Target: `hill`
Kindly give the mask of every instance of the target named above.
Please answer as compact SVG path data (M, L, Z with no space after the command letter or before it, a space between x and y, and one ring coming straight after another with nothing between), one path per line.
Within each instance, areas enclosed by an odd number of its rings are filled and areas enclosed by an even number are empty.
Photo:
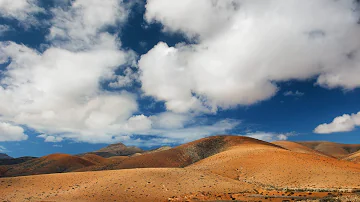
M200 171L208 171L229 178L256 184L260 184L266 187L274 187L278 188L283 187L308 189L319 188L360 188L360 164L357 164L311 153L301 153L274 147L273 146L257 144L248 144L233 148L197 162L189 167Z
M129 147L121 143L116 143L118 144L112 144L106 147L96 151L87 153L86 154L93 154L106 158L114 156L128 156L132 155L136 153L140 153L144 152L143 150L137 147L131 146L129 146ZM83 154L78 155L80 156L85 155Z
M294 152L305 153L309 154L313 154L322 156L326 156L330 157L330 156L305 146L295 142L285 141L276 141L271 143L277 145Z
M360 150L360 144L346 144L336 143L330 142L321 141L317 142L297 142L300 144L325 154L331 156L338 158L342 158L352 153L356 152Z
M192 142L170 149L157 152L152 152L141 155L134 156L126 159L121 159L121 161L115 161L102 166L96 165L98 166L88 167L78 171L103 170L126 169L135 168L175 168L184 167L194 163L200 160L221 152L225 151L230 148L234 146L252 143L255 144L266 145L271 147L282 148L278 146L270 143L255 139L247 137L241 136L213 136L205 138Z
M126 202L135 201L167 201L171 197L196 192L228 193L241 191L248 192L254 189L255 186L243 182L237 181L209 173L204 173L189 169L173 168L148 168L144 169L135 169L94 172L69 173L10 178L4 178L0 184L0 200L5 201L9 200L14 201L110 201L122 201Z
M360 151L353 153L343 158L343 160L349 161L357 163L360 163Z
M135 157L119 156L104 158L94 155L85 155L81 158L68 155L57 154L49 157L53 163L65 163L58 160L64 158L71 162L86 161L87 165L81 164L79 169L70 166L67 171L80 171L84 169L93 169L98 170L127 168L127 169L92 172L77 172L21 177L2 178L0 185L0 201L97 201L101 200L114 201L226 201L234 200L241 201L267 201L271 198L275 201L291 201L324 198L324 202L333 197L345 197L340 199L348 200L351 193L344 193L344 191L355 191L360 188L360 164L340 160L324 155L295 143L281 142L277 145L246 137L236 136L214 136L192 142L167 150L143 154ZM354 196L353 201L359 200L358 196ZM138 168L147 166L152 168Z
M8 166L0 166L2 172L0 177L17 176L30 175L42 174L57 173L68 172L85 167L95 165L93 162L86 160L82 158L65 154L54 154L35 159L19 164Z
M0 201L97 201L101 200L114 201L226 201L234 200L241 201L283 201L316 200L321 198L325 201L336 198L340 200L358 201L359 197L350 192L357 192L360 188L360 164L336 159L325 155L296 143L280 141L274 144L247 137L235 136L215 136L202 139L173 148L132 157L126 156L116 156L105 158L91 154L87 154L80 157L61 154L57 154L44 157L11 167L0 167L0 174L11 176L17 173L32 174L55 172L70 172L72 173L61 173L21 177L9 177L0 179ZM72 172L70 171L101 170L97 172ZM63 169L58 169L61 164Z
M21 157L17 158L3 159L0 159L0 165L13 165L22 163L38 158L36 157Z
M0 154L0 160L5 159L11 159L13 158L7 155L8 154L0 153Z

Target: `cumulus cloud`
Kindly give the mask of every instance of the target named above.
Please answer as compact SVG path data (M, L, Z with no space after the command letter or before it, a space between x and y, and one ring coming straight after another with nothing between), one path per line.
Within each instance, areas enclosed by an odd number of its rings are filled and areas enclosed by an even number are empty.
M120 68L133 65L136 55L130 51L121 50L121 40L117 37L117 33L111 34L106 29L110 27L120 27L126 20L128 11L123 1L117 0L98 1L94 0L77 0L71 2L70 6L62 5L51 10L53 17L49 34L47 39L50 44L48 48L41 52L21 44L17 44L13 42L0 42L0 59L1 63L11 62L6 68L0 80L0 120L9 121L27 126L34 129L40 133L39 138L43 138L45 142L61 142L67 140L95 143L110 143L120 141L129 142L134 141L131 135L150 136L157 136L170 142L179 142L199 138L207 135L222 133L235 127L238 123L230 120L220 120L214 123L200 124L190 123L190 119L197 119L194 115L187 113L180 113L166 112L149 116L139 114L137 95L124 91L110 91L104 90L101 84L110 81L109 87L119 88L128 86L138 80L139 74L130 68ZM114 73L121 71L121 76ZM183 103L174 103L175 106ZM161 142L157 140L153 144Z
M0 153L4 153L7 152L7 149L3 146L0 145Z
M334 120L330 123L325 123L318 126L314 129L315 134L316 133L323 134L328 134L338 132L347 132L352 131L357 127L355 126L360 126L360 112L356 113L358 114L345 114L341 116L334 118Z
M121 50L121 44L115 33L114 36L106 31L107 27L115 26L124 22L126 17L127 13L121 0L93 1L76 0L72 1L71 5L55 8L52 12L54 16L48 39L50 45L45 51L41 53L24 45L11 42L0 42L0 59L4 64L7 60L11 62L2 73L0 81L0 98L1 104L0 108L1 120L9 121L19 124L23 124L40 132L48 135L42 136L46 142L59 142L65 139L74 139L82 141L105 142L112 140L114 135L118 135L125 126L133 121L132 114L138 110L136 95L124 91L112 92L104 91L101 86L101 82L113 79L119 66L129 63L129 58L133 58L133 53Z
M0 120L0 142L15 141L20 141L27 140L28 138L28 136L24 134L24 130L22 127L10 124L11 123L1 122Z
M244 136L246 136L257 139L269 142L281 140L287 140L289 136L293 135L293 133L283 133L277 134L279 133L260 132L255 132L253 133L248 133Z
M226 109L239 105L250 105L270 98L279 91L276 83L293 79L302 80L317 77L317 84L326 88L336 88L353 89L360 86L360 81L357 76L360 72L360 42L357 38L360 34L358 2L352 1L332 1L322 0L316 1L272 0L265 2L258 0L234 0L214 1L202 0L194 1L186 0L182 1L170 0L147 0L145 19L150 23L157 22L163 23L165 32L181 32L190 39L194 39L197 43L192 45L180 44L170 47L162 41L140 58L139 65L142 73L140 77L143 91L148 95L165 102L167 109L176 112L198 111L203 112L216 112L220 108Z
M288 91L284 92L284 96L289 96L300 97L305 95L306 94L297 90L295 92L291 91Z
M36 24L37 22L33 15L45 11L37 5L37 0L0 0L0 16L7 18L9 18L16 19L20 21L22 25L27 26L29 26L29 24Z
M51 20L52 25L48 39L57 45L73 50L80 50L97 47L98 48L104 48L108 46L114 46L114 41L115 39L119 46L121 42L104 30L110 26L114 26L125 22L129 13L122 0L108 0L104 1L92 0L77 0L72 3L71 7L59 7L52 10L53 15L57 16Z

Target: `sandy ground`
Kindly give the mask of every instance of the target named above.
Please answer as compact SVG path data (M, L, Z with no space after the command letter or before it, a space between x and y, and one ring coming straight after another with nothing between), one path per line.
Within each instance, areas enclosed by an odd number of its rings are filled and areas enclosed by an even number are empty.
M263 145L252 145L250 144L246 147L235 147L232 149L215 155L189 166L188 167L204 171L210 171L214 173L234 179L256 184L256 183L272 187L314 188L360 188L360 164L340 160L333 158L325 157L317 155L294 152Z
M256 186L208 173L199 172L191 169L175 168L162 168L150 169L146 168L144 169L136 169L108 171L54 174L33 176L6 178L0 179L0 200L3 201L166 201L171 197L197 192L224 193L250 191Z

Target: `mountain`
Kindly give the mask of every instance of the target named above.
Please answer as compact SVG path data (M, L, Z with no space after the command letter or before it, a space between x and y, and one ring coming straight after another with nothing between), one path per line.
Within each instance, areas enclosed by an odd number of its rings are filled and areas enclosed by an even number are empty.
M11 159L13 158L7 155L8 154L0 153L0 154L0 160L3 159Z
M0 165L13 165L23 163L30 160L36 159L36 157L20 157L18 158L2 159L0 159Z
M298 143L305 146L317 151L318 151L324 154L338 158L342 158L352 153L356 152L360 150L360 144L344 144L331 142L321 141L317 141L313 142L296 142Z
M102 157L106 158L114 156L128 156L132 155L136 153L140 153L144 152L143 150L137 147L133 146L129 146L129 147L121 143L116 143L118 144L112 144L106 147L96 151L87 153L88 154L95 154ZM79 156L83 155L85 154L82 154Z

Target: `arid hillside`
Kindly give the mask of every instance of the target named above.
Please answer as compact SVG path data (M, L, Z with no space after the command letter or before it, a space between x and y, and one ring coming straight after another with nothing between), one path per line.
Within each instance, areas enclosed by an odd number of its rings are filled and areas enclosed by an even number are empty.
M211 137L205 138L192 142L170 149L156 152L152 152L141 155L131 157L126 159L122 159L118 162L115 161L111 163L108 163L103 166L99 165L87 167L77 171L107 170L121 169L140 168L173 168L184 167L192 164L198 161L227 150L235 146L239 146L243 145L252 144L266 145L272 147L279 148L279 146L270 143L255 139L247 137L239 136L215 136Z
M301 144L295 142L285 141L276 141L271 143L282 147L286 149L291 151L300 153L315 154L317 155L330 157L332 157L323 153L312 149Z
M342 158L352 153L356 152L360 150L360 144L344 144L329 142L323 142L319 141L321 142L298 142L298 143L317 151L318 151L327 155L332 156L338 158Z
M360 151L353 153L343 158L343 160L349 161L357 163L360 163Z
M18 176L30 175L43 174L57 173L70 172L88 166L95 165L95 163L79 157L65 154L53 154L25 162L23 163L14 165L0 166L0 170L3 170L0 174L1 177Z
M297 143L282 141L270 143L247 137L235 136L215 136L202 139L172 148L160 149L134 156L114 156L106 158L93 154L85 154L80 157L62 154L54 154L13 166L0 166L0 173L4 178L0 178L0 201L103 201L160 201L266 201L271 198L272 201L326 200L334 199L355 201L360 198L357 194L360 189L360 164L346 160L341 160L314 150ZM358 152L345 158L357 159ZM32 175L19 177L9 176Z
M207 171L218 174L222 176L252 183L257 183L271 187L324 188L360 188L360 165L358 164L316 154L296 152L267 145L249 144L246 146L242 145L209 157L189 166L191 168L203 171Z
M136 153L140 153L144 152L143 150L137 147L131 146L129 146L129 147L121 143L116 143L118 144L112 144L99 150L93 152L85 153L88 154L94 154L106 158L114 156L128 156L132 155ZM81 154L78 156L82 156L86 154Z

